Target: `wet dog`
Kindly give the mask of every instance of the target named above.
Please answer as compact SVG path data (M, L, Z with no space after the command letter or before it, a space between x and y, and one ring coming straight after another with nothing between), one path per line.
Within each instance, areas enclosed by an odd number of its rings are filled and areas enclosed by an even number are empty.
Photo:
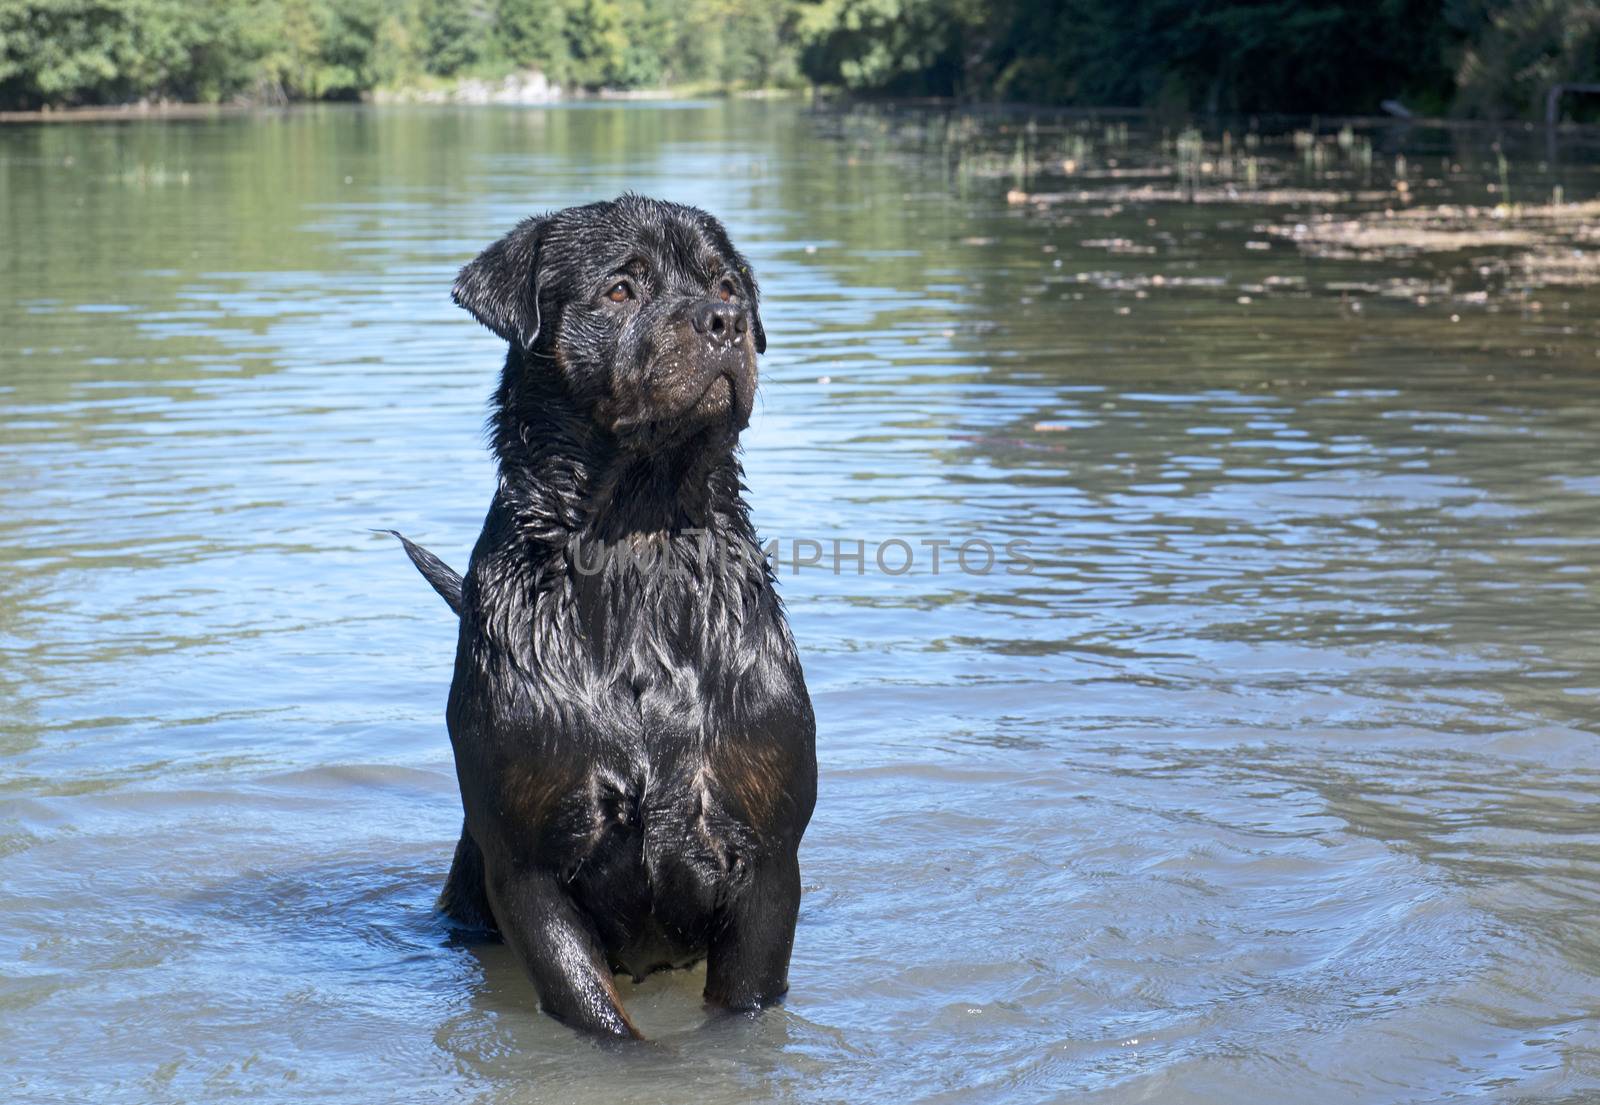
M532 976L544 1010L578 1029L615 1036L638 1036L618 997L613 971L637 976L706 959L706 1000L730 1009L757 1009L784 995L800 895L797 851L815 800L814 720L794 644L744 502L736 445L750 415L765 341L754 275L717 220L698 209L631 196L527 219L462 269L452 291L456 302L509 344L490 422L500 481L464 577L408 541L407 553L459 616L458 649L446 713L466 820L439 907L460 924L498 929Z

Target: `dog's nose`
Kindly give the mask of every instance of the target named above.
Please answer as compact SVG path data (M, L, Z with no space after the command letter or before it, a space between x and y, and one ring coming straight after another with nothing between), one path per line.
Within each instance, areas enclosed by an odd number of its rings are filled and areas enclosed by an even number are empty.
M738 339L746 333L748 326L748 313L744 307L731 303L716 301L708 301L697 307L690 318L697 333L714 343L727 343Z

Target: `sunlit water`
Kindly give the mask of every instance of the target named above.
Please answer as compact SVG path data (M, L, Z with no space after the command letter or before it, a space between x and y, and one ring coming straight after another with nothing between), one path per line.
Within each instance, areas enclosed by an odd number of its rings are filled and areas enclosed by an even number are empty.
M998 171L962 170L934 126L812 115L794 106L700 104L513 110L332 110L196 123L7 128L0 140L0 1095L11 1101L960 1102L1393 1102L1465 1096L1585 1101L1600 1095L1600 295L1585 287L1472 286L1484 248L1447 256L1320 255L1267 231L1309 215L1303 207L1086 199L1048 207L1011 203L1004 162L1012 140L983 123ZM780 570L819 719L820 799L802 854L805 888L787 1005L756 1020L709 1018L695 971L622 987L652 1045L605 1049L546 1019L504 947L460 941L432 912L461 816L442 716L455 636L452 617L377 527L399 527L460 567L493 488L481 428L500 346L448 301L453 269L521 216L630 189L700 204L722 216L763 277L770 350L745 456L758 525L788 559L818 542L822 564ZM1410 152L1419 191L1483 201L1501 174L1483 136L1378 135L1379 189L1397 148ZM1517 188L1590 198L1597 176L1513 150ZM987 575L931 561L930 540L990 542L1003 557ZM1007 572L1005 542L1026 540L1033 571ZM1123 156L1155 158L1154 135L1135 126Z

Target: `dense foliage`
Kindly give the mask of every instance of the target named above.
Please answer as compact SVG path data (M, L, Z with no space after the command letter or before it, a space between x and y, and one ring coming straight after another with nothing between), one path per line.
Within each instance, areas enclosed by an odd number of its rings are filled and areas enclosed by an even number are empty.
M800 4L804 72L814 81L861 90L1084 105L1167 106L1175 109L1268 112L1376 112L1384 99L1398 99L1419 110L1493 116L1531 114L1553 82L1600 81L1600 0L995 0L821 0Z
M1371 112L1384 98L1398 98L1418 109L1484 115L1531 114L1554 81L1600 81L1600 0L770 0L323 0L0 0L0 107L63 105L154 98L185 100L351 98L371 89L535 67L566 88L696 85L723 87L822 85L875 94L932 95L1092 105L1155 105L1182 110Z
M144 98L199 101L351 98L373 88L467 75L496 75L520 68L537 68L561 86L636 88L671 83L699 83L727 87L801 84L792 32L797 16L793 6L741 0L707 0L691 5L668 0L403 0L399 4L380 0L0 0L0 107L110 103Z

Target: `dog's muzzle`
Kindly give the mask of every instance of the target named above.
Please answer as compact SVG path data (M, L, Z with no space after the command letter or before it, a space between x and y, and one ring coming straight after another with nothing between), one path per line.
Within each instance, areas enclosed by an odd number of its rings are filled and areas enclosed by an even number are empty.
M730 421L736 430L746 426L752 410L756 380L755 360L750 335L750 315L746 308L736 303L708 301L697 305L689 314L689 322L700 348L691 360L697 364L704 387L695 388L700 394L687 413L697 421Z

